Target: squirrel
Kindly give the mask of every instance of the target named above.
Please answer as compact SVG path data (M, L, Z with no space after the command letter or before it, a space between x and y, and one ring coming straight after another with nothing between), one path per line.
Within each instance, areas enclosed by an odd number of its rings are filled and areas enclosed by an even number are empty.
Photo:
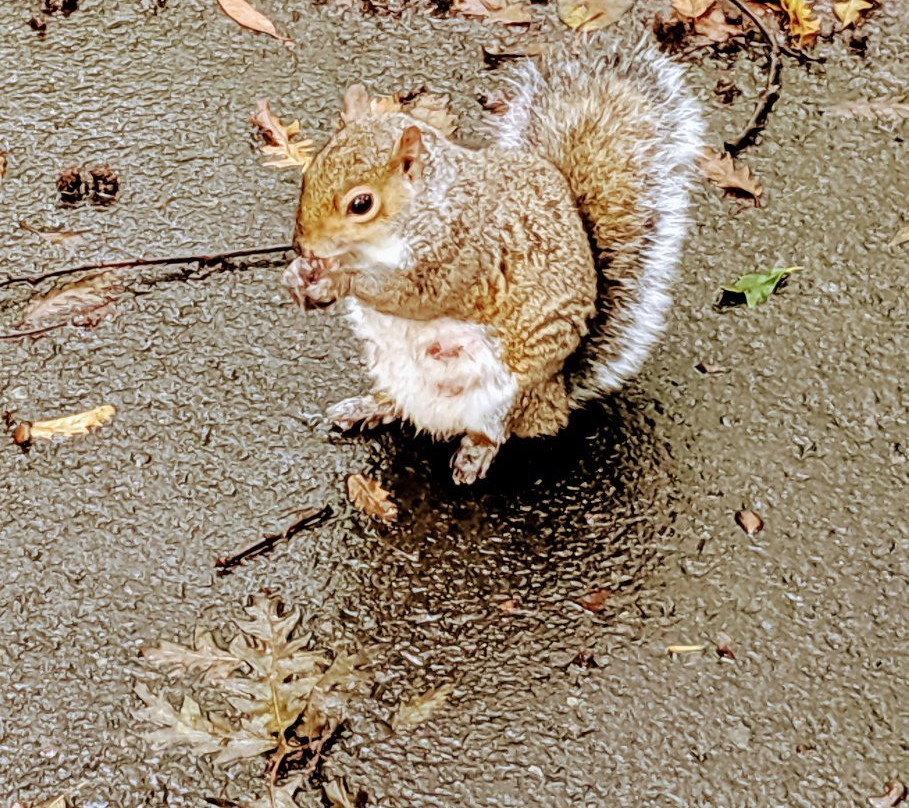
M702 147L703 126L699 106L683 83L683 69L644 41L623 51L598 35L581 44L557 46L538 60L511 68L509 106L495 125L493 144L477 150L457 144L434 127L403 112L374 111L362 84L346 91L340 125L304 171L293 245L298 255L285 271L283 281L304 308L320 308L347 297L352 328L362 341L374 392L337 403L326 412L335 426L346 431L405 420L438 439L461 438L451 463L456 484L470 484L483 477L507 438L553 435L565 426L572 410L615 390L637 372L662 330L673 272L685 233L691 170Z

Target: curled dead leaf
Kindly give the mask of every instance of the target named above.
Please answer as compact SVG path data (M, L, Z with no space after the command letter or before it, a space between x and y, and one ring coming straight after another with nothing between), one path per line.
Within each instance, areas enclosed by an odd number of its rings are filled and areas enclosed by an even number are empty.
M398 511L396 504L389 500L390 493L386 490L376 481L366 477L361 474L356 473L348 475L346 482L348 498L355 507L370 516L384 522L392 522L397 519Z
M14 433L14 443L21 445L29 443L36 439L50 440L56 437L70 437L89 432L91 428L98 427L112 418L115 413L115 408L111 405L103 405L91 410L74 415L49 420L33 422L21 422L17 427Z
M284 45L289 47L293 44L291 40L279 34L273 22L267 17L256 9L245 0L216 0L224 13L240 25L252 31L265 34L281 41Z
M633 4L634 0L558 0L557 10L560 20L569 27L582 32L587 32L604 28L616 22Z
M293 166L305 171L311 162L313 155L313 140L307 139L296 140L301 128L298 119L286 125L272 111L268 101L260 100L255 111L250 117L251 122L257 127L266 143L260 150L263 154L268 155L270 159L264 162L264 166L279 168Z
M124 289L117 272L110 271L89 276L53 289L44 296L33 299L26 307L16 327L21 330L33 330L55 326L69 322L84 327L94 327L101 319L113 313L113 305Z
M750 199L756 207L760 205L760 199L763 193L763 188L760 182L753 178L748 167L742 164L737 167L731 154L725 151L721 152L706 146L698 163L701 174L729 194L742 198Z
M900 780L892 780L885 784L885 793L867 798L868 803L874 808L893 808L903 800L907 794L906 786Z
M764 525L763 521L759 514L752 510L745 509L736 512L735 517L736 522L740 527L744 531L749 535L755 535L763 529Z
M434 712L446 702L453 689L453 685L446 684L413 698L409 701L401 705L391 721L391 725L395 729L402 727L417 725L429 719Z

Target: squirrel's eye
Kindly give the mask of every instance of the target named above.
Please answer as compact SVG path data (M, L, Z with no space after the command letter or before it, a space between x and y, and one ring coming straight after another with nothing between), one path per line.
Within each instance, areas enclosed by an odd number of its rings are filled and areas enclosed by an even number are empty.
M361 193L353 198L348 204L347 213L352 215L361 216L366 214L372 209L374 202L372 194L366 193Z

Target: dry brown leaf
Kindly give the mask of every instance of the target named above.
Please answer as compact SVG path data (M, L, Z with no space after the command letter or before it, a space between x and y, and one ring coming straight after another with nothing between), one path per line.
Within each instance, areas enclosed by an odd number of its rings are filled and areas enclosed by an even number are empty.
M909 241L909 225L905 225L901 228L900 228L888 244L888 246L892 248L901 246Z
M532 22L529 3L510 3L505 0L455 0L452 6L453 11L467 17L481 18L485 23L496 23L504 25L526 25Z
M672 0L672 4L673 8L677 14L684 18L695 19L704 15L713 4L715 0Z
M260 100L255 111L250 117L251 122L257 127L266 141L266 145L260 147L260 151L271 158L262 165L273 167L286 167L293 166L305 171L311 162L313 155L313 141L309 139L295 140L300 131L299 120L286 125L272 112L268 101Z
M343 779L331 781L323 784L323 792L325 796L331 804L332 808L363 808L367 803L367 794L361 789L356 796L352 795L346 783Z
M798 45L804 47L812 44L818 33L821 25L820 20L813 17L813 9L806 0L779 0L780 7L786 14L788 18L790 37L798 40Z
M909 102L902 98L890 98L885 97L874 99L860 99L842 102L824 108L825 113L836 117L853 118L868 120L891 120L896 121L909 119Z
M590 612L597 613L603 609L607 600L614 594L609 590L604 588L600 588L590 592L577 599L577 603Z
M6 170L8 163L6 153L0 150L0 183L2 183Z
M728 24L724 10L718 6L715 6L705 15L693 20L693 27L696 32L716 43L722 43L743 32L740 26Z
M114 302L124 290L117 272L105 272L89 276L52 290L48 294L33 300L29 303L16 327L21 330L35 330L59 325L69 322L85 327L93 327L102 319L112 313Z
M694 653L702 651L707 647L704 645L696 645L674 644L667 647L667 653L672 654L681 654Z
M264 15L244 0L217 0L220 7L228 16L240 25L250 30L268 35L280 41L288 47L293 45L291 40L279 34L274 24Z
M52 245L67 248L73 246L83 240L83 236L89 231L40 230L33 227L23 220L20 220L19 225L20 228L32 234L39 236Z
M560 20L569 27L582 32L586 32L604 28L616 22L633 4L634 0L558 0L557 10Z
M751 199L756 206L760 206L760 198L763 192L763 188L760 182L751 177L750 170L747 166L741 164L737 168L731 155L726 151L721 152L706 146L698 165L703 176L730 194Z
M846 0L843 2L834 2L834 11L838 19L842 22L844 27L854 25L862 20L867 12L875 7L875 4L866 0Z
M906 786L900 780L892 780L885 784L885 793L867 798L868 803L874 808L893 808L903 800L907 794Z
M735 519L738 525L749 535L753 536L762 530L764 526L762 518L754 510L744 509L736 512Z
M391 721L392 727L396 729L402 727L417 725L428 720L435 711L444 704L453 690L453 685L446 684L420 695L416 696L406 703L401 705Z
M346 482L348 496L353 505L368 515L381 521L392 522L396 520L398 515L397 506L389 500L390 493L382 488L378 482L360 474L356 473L348 475Z
M20 423L14 432L14 440L18 445L26 444L36 439L52 440L55 436L68 437L88 433L91 428L100 426L115 415L115 408L111 405L103 405L85 412L44 421Z

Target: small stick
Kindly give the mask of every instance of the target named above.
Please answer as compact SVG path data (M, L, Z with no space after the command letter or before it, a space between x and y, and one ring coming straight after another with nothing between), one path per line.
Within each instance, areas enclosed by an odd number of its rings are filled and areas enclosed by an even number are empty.
M724 144L727 152L734 156L753 142L755 137L763 128L773 105L779 96L781 85L780 79L782 64L780 60L780 47L776 40L757 15L740 0L728 0L753 22L770 48L770 61L766 86L758 100L754 112L740 135Z
M69 320L64 322L25 332L16 332L4 335L0 335L0 340L11 340L40 335L70 324Z
M248 559L267 552L274 548L279 541L288 540L304 529L318 526L332 516L333 512L330 506L327 505L320 509L307 509L299 519L287 527L283 532L275 534L264 534L262 539L232 555L222 558L216 559L215 565L218 569L218 575L222 576L229 574L230 570Z
M203 254L129 259L111 262L93 263L46 273L33 277L10 278L0 282L0 288L22 283L27 283L34 286L47 279L68 275L90 270L128 268L143 266L195 263L205 264L218 262L233 258L288 252L294 248L289 245L250 248L214 254Z

